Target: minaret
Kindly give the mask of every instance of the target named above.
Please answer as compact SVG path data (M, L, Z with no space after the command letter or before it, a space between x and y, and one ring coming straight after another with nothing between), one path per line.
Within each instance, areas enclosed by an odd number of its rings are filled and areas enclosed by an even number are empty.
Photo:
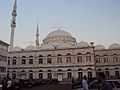
M37 27L36 36L36 48L39 48L39 27L37 23Z
M12 14L11 26L11 30L10 43L10 48L13 48L14 46L14 34L16 26L16 21L17 11L16 13L17 5L17 0L15 0L14 3Z

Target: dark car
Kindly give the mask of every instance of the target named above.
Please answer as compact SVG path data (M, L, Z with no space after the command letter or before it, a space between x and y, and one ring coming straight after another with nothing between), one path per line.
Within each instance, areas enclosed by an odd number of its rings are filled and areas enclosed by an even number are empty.
M33 80L29 79L24 79L26 80L21 79L20 82L21 85L19 86L24 87L32 87L34 84Z
M106 80L111 86L113 89L117 89L115 88L120 89L120 85L119 81L115 80ZM101 85L97 80L95 81L93 81L92 84L88 85L91 86L88 88L93 89L97 89L102 86Z
M58 79L53 79L49 80L48 84L58 84L59 83Z
M41 81L41 85L45 85L49 83L51 81L47 79L42 79Z
M109 82L112 86L114 88L119 88L120 90L120 84L119 80L107 80L107 82Z
M74 80L76 81L72 81L72 87L73 89L82 88L82 81L80 80Z
M13 80L12 81L12 89L15 90L20 90L21 86L20 88L20 80L19 79L15 79Z

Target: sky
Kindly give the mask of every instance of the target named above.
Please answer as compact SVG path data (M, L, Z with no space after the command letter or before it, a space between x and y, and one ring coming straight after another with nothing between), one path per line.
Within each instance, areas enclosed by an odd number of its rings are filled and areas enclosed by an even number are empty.
M53 31L60 27L62 27L61 29L71 33L73 37L75 37L76 38L78 42L83 41L89 42L94 41L95 45L100 44L105 45L107 48L110 44L115 43L119 43L120 45L120 0L17 0L17 13L16 22L17 26L15 32L15 46L18 46L25 47L29 44L35 44L35 37L37 25L37 22L39 25L40 43L42 43L42 41L48 34L48 33ZM14 0L0 0L0 39L4 41L9 43L10 37L10 28L11 14Z

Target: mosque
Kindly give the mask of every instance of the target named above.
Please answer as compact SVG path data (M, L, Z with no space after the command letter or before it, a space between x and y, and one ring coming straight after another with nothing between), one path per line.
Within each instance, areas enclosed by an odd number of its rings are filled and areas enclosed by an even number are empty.
M106 48L102 45L94 45L94 42L89 42L80 41L82 42L77 42L75 37L72 36L71 33L64 31L66 30L60 29L56 30L49 33L48 34L43 40L41 44L39 42L39 29L37 25L36 40L36 46L34 46L30 45L23 49L23 48L18 47L14 47L14 33L16 26L16 15L17 17L16 8L16 0L15 1L13 8L12 16L11 29L10 46L8 54L7 63L7 75L12 78L16 78L27 79L31 78L34 79L58 79L59 81L68 80L72 80L72 78L79 79L80 79L85 75L89 78L91 78L96 77L96 73L99 72L104 72L108 79L116 79L120 78L120 44L115 43Z

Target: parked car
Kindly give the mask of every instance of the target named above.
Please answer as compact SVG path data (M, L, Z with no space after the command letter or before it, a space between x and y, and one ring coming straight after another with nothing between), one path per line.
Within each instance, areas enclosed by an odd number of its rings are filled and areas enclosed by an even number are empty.
M120 89L120 85L119 81L115 80L106 80L111 86L113 89L114 90L118 89L119 90ZM99 82L96 81L98 80L95 81L88 87L92 90L98 89L101 85Z
M72 89L82 88L82 81L80 80L74 80L76 81L72 81Z
M20 90L21 86L20 88L20 80L19 79L15 79L13 80L12 81L12 89L15 90Z
M48 84L58 84L59 83L58 79L53 79L49 80Z
M20 82L20 86L23 87L32 87L34 84L33 80L29 79L24 79L26 80L21 79Z
M120 81L118 80L105 80L112 86L113 90L120 90ZM92 80L94 81L90 81L89 84L89 89L92 90L98 90L101 86L101 84L96 80ZM73 90L82 90L82 82L80 81L74 81L72 84L72 86Z

